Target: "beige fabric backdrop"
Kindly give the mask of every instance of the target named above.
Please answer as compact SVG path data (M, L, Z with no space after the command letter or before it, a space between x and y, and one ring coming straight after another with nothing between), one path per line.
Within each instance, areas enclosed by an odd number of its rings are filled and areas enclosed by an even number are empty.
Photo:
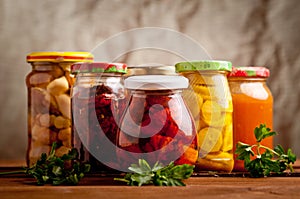
M300 157L300 121L300 85L298 81L300 74L300 5L299 0L173 0L152 1L148 0L87 0L83 1L79 0L0 0L0 94L1 111L0 116L0 159L16 159L25 158L27 144L26 115L27 99L26 95L25 76L31 69L25 60L26 54L34 51L49 50L66 51L91 50L99 43L113 35L133 28L154 26L173 29L181 32L191 37L205 48L212 58L232 61L234 65L267 65L271 70L271 77L268 82L275 98L274 111L274 130L281 133L276 139L276 143L280 142L286 147L292 147ZM132 64L140 64L146 61L165 64L173 63L174 59L165 59L165 56L155 56L155 61L146 56L152 52L146 51L146 53L134 53L123 56L122 60ZM171 41L178 45L176 41Z

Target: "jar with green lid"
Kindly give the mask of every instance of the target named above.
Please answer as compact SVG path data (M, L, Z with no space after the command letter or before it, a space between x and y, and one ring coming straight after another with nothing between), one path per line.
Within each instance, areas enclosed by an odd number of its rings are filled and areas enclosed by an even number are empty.
M126 72L127 68L126 64L120 63L109 63L95 62L93 63L78 63L71 65L72 73L76 74L76 80L71 92L72 110L72 116L74 140L74 147L79 150L81 160L90 162L92 171L108 171L111 167L114 168L116 154L115 153L115 147L116 137L120 116L125 105L124 101L125 99L123 81L123 76Z
M205 60L203 61L180 62L175 65L177 72L189 79L190 83L189 88L183 92L183 96L194 118L197 130L198 136L199 156L196 165L196 171L204 171L202 170L216 171L231 172L233 168L233 140L232 113L233 111L232 100L226 74L231 71L232 67L231 63L226 61Z
M27 62L31 64L32 68L31 72L26 77L26 82L28 94L28 145L26 157L27 165L30 166L35 163L42 153L49 153L53 141L59 145L56 151L56 155L60 156L68 152L71 148L71 143L72 137L71 133L70 90L74 81L74 77L70 72L70 67L73 63L80 62L89 62L93 61L93 55L88 52L34 52L27 55Z

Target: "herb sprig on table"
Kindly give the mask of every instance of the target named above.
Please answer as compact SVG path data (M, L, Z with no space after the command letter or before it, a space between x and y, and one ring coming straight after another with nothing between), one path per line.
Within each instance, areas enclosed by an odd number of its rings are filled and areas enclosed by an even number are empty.
M276 135L277 133L270 130L265 124L261 124L260 126L255 128L254 132L256 139L257 144L251 145L240 142L237 143L237 147L235 153L238 154L237 159L244 161L244 166L246 170L250 172L251 177L263 177L268 176L272 173L281 174L286 170L294 171L292 165L296 160L296 156L289 147L286 153L281 145L277 145L274 149L272 149L261 144L262 140L269 137ZM261 154L261 149L266 150Z
M54 141L51 150L48 157L46 153L42 153L40 158L34 165L30 167L26 167L19 171L5 172L0 173L1 174L10 174L23 173L28 174L32 176L36 179L38 185L50 184L55 185L74 185L78 184L80 180L84 177L84 174L90 171L90 165L85 163L81 163L78 159L78 151L74 148L70 150L68 154L64 154L61 158L55 155L55 150L57 145Z
M132 164L128 169L133 173L127 173L124 178L114 178L114 180L126 182L129 186L139 186L152 184L156 186L185 186L185 184L181 181L188 178L192 175L194 167L195 166L187 164L179 165L174 165L173 161L169 165L165 166L161 163L156 162L152 168L150 166L145 159L139 159L138 164Z

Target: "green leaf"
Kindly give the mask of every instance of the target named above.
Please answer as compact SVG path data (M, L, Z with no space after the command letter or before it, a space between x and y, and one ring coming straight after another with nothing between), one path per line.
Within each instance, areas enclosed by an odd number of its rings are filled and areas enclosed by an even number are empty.
M181 180L186 179L191 176L193 172L194 166L186 164L180 165L174 165L174 162L170 162L165 168L160 162L156 162L152 168L150 166L144 159L140 159L138 164L132 164L129 168L130 172L131 171L135 173L127 173L123 179L117 178L113 179L116 180L125 182L129 185L134 186L141 186L145 184L152 184L156 186L182 186L186 185Z
M131 181L132 181L134 185L140 186L144 184L150 184L152 180L152 177L148 175L143 175L133 174L135 175L131 175Z
M288 149L287 153L288 157L288 163L294 163L295 162L297 158L295 154L293 153L291 149Z
M281 145L277 145L276 147L275 145L274 151L278 153L280 155L285 154L285 152L282 146Z
M154 172L159 170L163 168L164 167L162 163L156 162L153 167L152 170Z
M255 128L254 131L254 132L257 142L261 142L264 139L268 137L276 135L276 132L271 132L271 129L265 126L267 125L263 124L260 124L260 126Z
M264 139L276 135L276 132L272 132L270 128L269 128L264 124L260 124L260 126L254 129L254 134L258 143L251 146L244 143L238 142L235 153L238 154L237 160L244 160L244 168L250 172L251 177L262 177L270 175L272 173L276 173L280 174L288 168L291 171L293 171L292 165L290 165L296 161L296 157L289 148L286 155L285 151L281 145L277 145L274 150L262 145L261 142ZM265 149L265 152L261 155L260 151L261 148ZM251 149L255 147L258 149L255 152ZM250 156L256 157L255 159L251 159Z
M52 173L57 176L62 175L62 168L59 166L54 166L52 170Z

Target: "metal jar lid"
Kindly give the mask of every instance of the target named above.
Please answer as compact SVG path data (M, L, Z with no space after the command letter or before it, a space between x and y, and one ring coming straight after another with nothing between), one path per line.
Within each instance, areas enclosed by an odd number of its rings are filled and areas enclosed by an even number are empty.
M175 70L175 66L156 65L141 65L139 66L128 66L127 71L127 72L126 76L130 76L147 75L178 75Z

